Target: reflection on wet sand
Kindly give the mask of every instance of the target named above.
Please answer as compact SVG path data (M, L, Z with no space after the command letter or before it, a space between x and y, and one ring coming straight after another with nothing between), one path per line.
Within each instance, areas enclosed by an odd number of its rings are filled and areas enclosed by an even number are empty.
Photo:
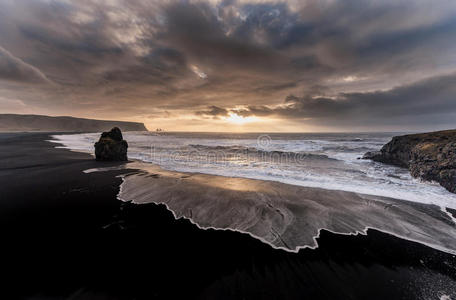
M145 203L163 203L173 212L176 218L183 217L187 218L202 228L230 229L247 233L275 247L290 251L296 251L301 248L317 246L315 239L323 229L342 234L365 234L369 227L409 240L415 241L446 252L456 253L456 227L451 217L438 206L421 204L389 198L348 192L289 185L277 182L217 176L195 173L183 173L164 170L157 166L133 161L124 168L140 170L124 176L118 198L124 201L131 201L138 204ZM86 170L90 172L98 170Z

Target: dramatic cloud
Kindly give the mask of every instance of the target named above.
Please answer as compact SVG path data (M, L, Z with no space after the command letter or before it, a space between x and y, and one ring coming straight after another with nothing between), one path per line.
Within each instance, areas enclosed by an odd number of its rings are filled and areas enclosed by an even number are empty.
M217 118L223 116L228 116L229 112L227 109L222 108L215 106L209 106L207 110L199 111L196 112L197 115L208 116L212 116L213 118Z
M419 124L436 122L434 116L447 116L443 121L451 123L456 115L456 74L445 76L437 77L384 91L357 93L342 93L333 98L311 95L300 97L292 95L288 96L283 104L275 107L259 106L249 106L244 109L232 111L241 116L277 116L286 118L311 119L319 123L327 123L350 125L365 124L369 125L388 124L404 125L408 122Z
M456 71L456 2L444 0L381 0L376 1L346 0L265 1L247 0L166 1L150 0L81 1L33 0L16 1L0 0L0 92L5 102L0 104L3 109L7 100L20 100L28 110L46 111L50 114L74 114L78 116L145 121L153 127L169 126L173 129L192 130L192 123L211 130L213 123L230 113L277 118L277 122L295 122L295 129L300 130L302 124L321 126L323 121L337 129L339 124L356 128L372 114L368 107L376 108L375 122L380 124L382 118L405 119L412 123L426 120L428 124L446 124L448 115L456 111L450 102L450 87L445 93L437 88L433 97L423 95L434 87L452 76L441 77ZM408 124L397 122L398 130ZM8 112L19 111L15 105Z
M1 47L0 48L0 80L5 80L21 82L32 83L49 83L49 81L46 77L41 71L18 58L13 56L11 53Z

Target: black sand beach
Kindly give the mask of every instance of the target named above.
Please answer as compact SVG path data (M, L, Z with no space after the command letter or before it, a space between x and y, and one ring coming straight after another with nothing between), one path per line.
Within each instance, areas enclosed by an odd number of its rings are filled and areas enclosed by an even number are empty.
M115 176L132 170L86 173L82 170L115 165L97 162L89 155L56 148L54 144L44 141L50 138L47 134L0 134L0 221L1 243L0 262L2 277L0 288L0 299L169 299L175 297L186 299L446 299L456 298L456 258L452 255L438 251L417 243L407 241L370 229L367 236L345 236L323 231L318 241L319 249L305 249L296 254L275 249L245 234L227 231L201 230L187 220L175 220L170 212L162 205L150 204L137 205L118 201L116 197L121 179Z

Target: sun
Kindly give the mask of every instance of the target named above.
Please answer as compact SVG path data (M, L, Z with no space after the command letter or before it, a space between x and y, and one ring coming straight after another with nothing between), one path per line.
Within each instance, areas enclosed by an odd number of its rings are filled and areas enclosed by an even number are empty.
M228 117L224 117L224 120L230 123L235 124L241 125L247 123L253 122L257 120L257 118L252 116L246 117L244 117L232 112L230 112Z

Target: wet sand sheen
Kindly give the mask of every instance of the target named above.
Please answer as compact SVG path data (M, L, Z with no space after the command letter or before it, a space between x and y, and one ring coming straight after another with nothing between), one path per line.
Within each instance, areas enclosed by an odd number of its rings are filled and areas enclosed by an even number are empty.
M163 203L173 212L176 218L183 217L187 218L202 228L231 229L247 233L277 248L294 251L307 247L318 247L315 239L323 229L341 234L365 234L369 227L409 240L415 241L449 253L456 253L456 227L449 215L438 206L423 204L383 197L348 192L289 185L277 182L217 176L212 175L166 171L157 166L134 161L125 167L142 170L125 176L118 196L120 200L138 203Z

